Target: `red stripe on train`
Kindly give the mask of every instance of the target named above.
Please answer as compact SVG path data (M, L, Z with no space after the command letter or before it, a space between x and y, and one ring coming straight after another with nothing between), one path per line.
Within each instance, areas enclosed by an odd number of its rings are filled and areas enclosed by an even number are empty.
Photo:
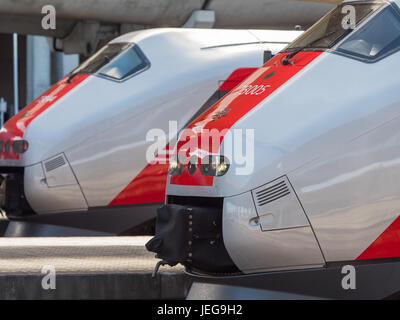
M385 258L389 258L400 257L400 217L397 217L391 225L355 260L381 259Z
M111 206L122 205L139 204L160 202L164 202L166 187L166 181L168 173L169 161L169 153L165 155L157 155L155 160L165 160L152 164L148 164L123 190L107 205ZM256 68L239 68L232 72L232 73L219 87L218 91L229 91L238 85L242 81L255 71L258 69ZM172 150L173 147L166 146L165 150Z
M239 120L304 68L319 56L323 52L300 52L293 59L293 64L287 65L283 65L281 61L286 53L281 53L270 60L262 67L253 73L244 81L218 102L194 121L184 130L178 143L177 148L179 154L184 154L187 162L192 155L200 155L213 154L218 152L222 141L227 131ZM169 183L177 185L208 186L212 186L213 182L213 177L205 177L198 170L191 176L186 168L181 175L172 175ZM217 134L211 131L216 130ZM205 140L204 136L209 136Z
M233 90L236 86L248 77L258 69L256 68L239 68L234 71L220 86L218 90L223 91L229 91Z
M169 151L174 149L168 145L164 149L164 151L162 155L157 154L154 159L154 163L149 163L126 187L107 205L111 206L122 205L139 204L163 202L165 198L166 182L169 166Z
M38 116L62 97L69 92L89 76L90 75L76 75L69 84L67 81L67 77L65 77L59 81L44 93L24 108L16 115L7 121L0 131L0 140L3 140L5 145L9 140L11 144L16 140L22 139L25 131L29 124ZM0 159L19 159L19 154L12 153L12 148L10 147L8 152L5 152L5 148L3 146L3 150L0 150Z

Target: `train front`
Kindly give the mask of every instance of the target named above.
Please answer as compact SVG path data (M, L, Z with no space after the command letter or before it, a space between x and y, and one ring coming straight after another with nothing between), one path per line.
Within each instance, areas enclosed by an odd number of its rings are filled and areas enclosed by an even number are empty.
M57 107L59 100L69 94L73 94L75 88L89 76L87 75L77 75L75 79L63 78L47 91L6 122L0 132L0 175L1 182L0 205L2 210L10 217L18 217L26 215L33 214L34 210L29 203L26 196L26 188L37 188L41 187L39 181L37 186L30 184L33 180L32 169L35 165L41 167L41 161L46 160L46 153L54 147L52 143L53 138L46 135L46 128L43 128L41 134L29 134L29 126L34 122L40 122L43 117L48 118L52 116L45 113L47 109ZM45 193L40 201L45 201L47 196ZM45 177L43 176L42 186L46 185Z
M148 68L148 64L140 50L133 43L125 42L116 42L108 44L20 111L19 113L8 120L0 131L0 177L1 181L0 204L1 210L10 218L20 218L39 213L87 210L88 205L74 173L65 153L67 149L80 143L92 133L88 128L90 124L96 128L106 115L95 98L101 87L105 92L112 91L114 83L120 83L123 79L131 77L136 73ZM111 96L108 100L118 102L117 98ZM86 128L82 124L82 119L86 120ZM119 99L125 99L122 94Z
M388 141L393 141L393 132L381 129L399 116L398 79L390 75L390 69L399 59L400 37L400 17L397 3L384 1L346 1L330 12L287 48L255 72L220 101L189 125L181 135L177 148L175 161L171 161L165 206L158 210L156 235L146 246L168 265L184 264L189 272L216 275L248 274L273 271L323 267L329 262L392 257L384 249L368 251L375 241L398 217L398 204L388 202L398 200L396 185L388 183L394 173L378 171L385 166L378 160L382 157L394 165L400 155ZM383 178L383 174L388 176L387 183L377 190L372 186ZM386 142L379 148L379 138ZM381 82L371 81L379 77ZM389 242L397 238L389 237Z

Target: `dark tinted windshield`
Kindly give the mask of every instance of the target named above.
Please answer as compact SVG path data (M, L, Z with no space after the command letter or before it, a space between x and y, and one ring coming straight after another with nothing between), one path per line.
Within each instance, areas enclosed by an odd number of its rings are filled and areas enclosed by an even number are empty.
M374 61L382 58L396 51L400 48L400 15L399 10L392 6L388 6L374 17L371 21L353 34L338 47L337 52L346 54L358 58L370 61Z
M97 74L115 80L123 80L134 74L135 74L149 67L149 62L137 46L131 43L113 43L107 45L101 49L72 72L71 76L78 73L83 74Z
M374 12L386 4L384 3L347 3L338 6L325 16L302 35L287 47L284 51L290 51L304 47L309 48L327 49L330 48L337 43L346 35L350 33L353 29L343 29L343 21L349 13L342 7L351 5L355 10L355 20L357 25Z

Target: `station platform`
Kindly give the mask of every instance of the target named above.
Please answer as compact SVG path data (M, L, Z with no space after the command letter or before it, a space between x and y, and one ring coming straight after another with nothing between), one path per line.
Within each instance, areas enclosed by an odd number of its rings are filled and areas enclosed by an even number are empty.
M169 268L161 268L156 277L152 279L152 273L157 262L153 254L147 252L144 245L151 237L45 237L41 238L25 237L5 237L0 239L0 294L0 299L184 299L188 293L191 283L181 267ZM43 289L42 281L49 283L50 270L55 270L55 290L46 285Z

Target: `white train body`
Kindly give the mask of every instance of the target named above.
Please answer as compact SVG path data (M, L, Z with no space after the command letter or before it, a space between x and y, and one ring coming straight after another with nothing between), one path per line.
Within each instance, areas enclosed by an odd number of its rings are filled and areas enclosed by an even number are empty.
M337 262L356 262L400 257L400 79L394 70L400 61L400 0L392 1L360 1L346 2L323 18L286 49L268 62L187 127L187 134L178 143L177 152L186 160L180 172L171 171L167 188L167 204L160 212L159 233L147 247L169 263L183 263L192 271L223 274L237 272L248 274L280 270L322 267ZM209 156L214 154L226 156L230 167L213 165L221 170L221 176L204 176L200 163ZM220 132L225 129L231 130L216 139L216 149L195 147L191 149L184 146L187 141L200 141L206 129ZM346 30L341 27L342 7L350 4L356 8L357 28ZM244 162L237 161L237 152L246 153L250 154L251 170L246 173ZM192 175L187 172L187 161L191 156L198 157L197 170ZM167 212L171 221L179 222L185 227L172 229L175 237L162 228L168 225ZM182 243L181 253L171 254L168 243ZM232 137L239 149L229 154Z
M68 76L60 81L6 123L0 133L2 151L0 155L0 168L7 176L5 182L6 196L2 204L10 218L70 225L119 233L154 217L153 211L149 210L152 204L164 202L166 176L168 167L163 166L149 168L146 159L146 150L152 142L145 139L149 130L158 128L168 132L170 121L176 121L178 129L184 126L200 108L218 89L220 83L238 68L255 68L263 64L264 52L268 50L275 53L298 36L299 32L273 31L178 29L153 29L126 34L114 40ZM115 212L119 210L124 213L118 218Z

